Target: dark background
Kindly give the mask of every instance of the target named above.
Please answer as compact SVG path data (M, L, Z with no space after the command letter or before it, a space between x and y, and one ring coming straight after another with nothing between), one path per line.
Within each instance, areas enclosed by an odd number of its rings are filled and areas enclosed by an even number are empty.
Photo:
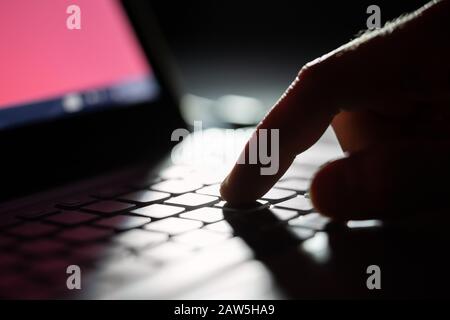
M225 94L236 94L256 97L269 106L273 103L294 77L302 65L312 59L348 41L360 31L366 28L367 7L372 4L380 5L382 24L404 13L412 11L428 1L422 0L345 1L289 1L285 0L261 1L210 0L206 1L178 1L156 0L153 5L163 31L172 50L182 78L182 82L187 92L215 99Z

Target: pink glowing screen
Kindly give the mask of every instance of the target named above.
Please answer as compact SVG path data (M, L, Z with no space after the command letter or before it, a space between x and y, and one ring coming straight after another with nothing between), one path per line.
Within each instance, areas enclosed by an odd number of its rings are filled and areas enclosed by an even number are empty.
M1 0L0 4L0 109L41 100L62 96L67 93L99 88L149 76L151 71L120 3L116 0ZM65 11L69 5L76 5L81 9L80 30L71 30L67 28L66 21L70 15Z

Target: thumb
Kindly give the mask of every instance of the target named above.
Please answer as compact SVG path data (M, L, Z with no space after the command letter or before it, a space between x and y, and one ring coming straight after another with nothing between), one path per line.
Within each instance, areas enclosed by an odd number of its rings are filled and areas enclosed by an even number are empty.
M450 180L450 170L448 166L450 158L449 143L420 141L420 142L404 142L383 146L375 146L330 163L321 169L314 178L311 185L310 192L312 201L317 210L324 214L337 219L348 220L353 219L396 218L426 211L431 212L439 211L450 207L448 200L450 192L445 186Z

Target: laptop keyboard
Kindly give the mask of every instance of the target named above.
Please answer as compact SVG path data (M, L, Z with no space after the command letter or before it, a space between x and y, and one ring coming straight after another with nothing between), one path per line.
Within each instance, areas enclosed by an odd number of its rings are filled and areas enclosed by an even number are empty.
M166 170L159 176L144 181L127 183L123 186L109 186L69 198L59 200L31 211L8 214L0 219L0 297L45 298L67 293L66 282L66 268L70 265L79 265L83 271L96 270L107 261L109 266L101 270L108 270L109 277L97 279L113 279L114 272L124 272L109 265L127 263L141 269L133 275L128 272L130 278L139 276L152 276L154 270L190 257L201 251L237 237L244 231L254 235L251 242L257 245L262 241L270 241L272 235L276 235L280 227L290 230L290 240L302 241L311 237L318 231L325 230L330 221L314 211L307 193L309 181L301 169L304 177L286 176L274 188L253 205L243 208L232 208L219 198L219 179L208 176L206 180L196 179L183 179L183 168L173 167ZM313 170L306 166L304 171L312 174ZM249 221L241 223L244 218ZM271 213L263 215L263 211Z

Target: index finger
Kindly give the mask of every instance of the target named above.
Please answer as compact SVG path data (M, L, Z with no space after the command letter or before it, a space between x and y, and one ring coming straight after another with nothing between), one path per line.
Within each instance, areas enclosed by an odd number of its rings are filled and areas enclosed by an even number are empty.
M299 73L295 80L282 97L258 126L254 134L243 150L243 155L249 154L262 129L279 129L279 168L274 175L261 175L262 165L259 161L255 164L247 162L236 164L221 186L221 194L224 199L235 204L251 202L264 195L287 170L296 156L307 149L318 140L339 110L374 110L382 114L403 113L408 110L401 110L397 106L409 104L397 102L416 98L416 87L424 86L425 83L410 84L417 79L431 79L426 72L436 68L430 68L430 62L439 60L427 56L426 52L440 52L432 48L443 42L435 39L440 36L434 32L447 17L446 10L450 1L443 1L428 4L415 12L392 23L379 30L363 36L306 65Z
M297 78L260 124L257 128L242 152L239 163L237 163L222 184L221 189L222 198L234 204L248 203L264 195L285 172L289 167L296 156L312 145L322 135L334 116L334 111L325 104L312 95L306 92L308 88L308 67L302 69ZM256 145L263 129L267 129L268 136L274 129L278 130L279 136L278 146L279 154L275 155L271 149L271 158L278 160L278 169L274 174L262 175L261 170L264 166L259 162L251 164L247 159L252 150L252 145Z

